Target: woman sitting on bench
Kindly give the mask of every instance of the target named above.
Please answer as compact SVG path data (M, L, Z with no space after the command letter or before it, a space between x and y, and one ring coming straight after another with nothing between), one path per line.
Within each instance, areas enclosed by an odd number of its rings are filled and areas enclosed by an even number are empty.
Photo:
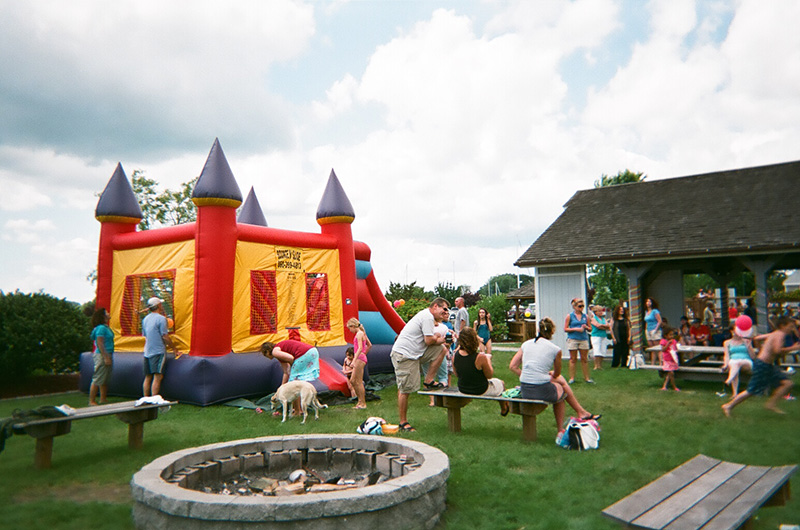
M491 362L492 354L479 353L480 341L476 331L472 328L464 327L458 337L458 348L454 354L453 365L454 372L458 378L458 390L463 394L499 397L505 389L504 381L493 377L494 372ZM509 411L509 404L505 401L500 401L501 415L506 416Z
M569 385L561 373L561 349L549 340L554 333L555 325L551 319L545 318L539 322L539 331L537 337L523 343L521 347L511 360L510 370L520 376L521 390L520 398L541 400L553 404L553 408L559 436L564 432L565 406L562 396L566 395L566 401L575 411L580 419L599 419L601 415L593 415L581 406Z

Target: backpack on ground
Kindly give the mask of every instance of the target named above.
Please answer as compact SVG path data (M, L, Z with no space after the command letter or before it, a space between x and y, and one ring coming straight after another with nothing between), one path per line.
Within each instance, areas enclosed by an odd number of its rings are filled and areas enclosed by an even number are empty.
M599 426L595 420L588 420L584 421L571 417L567 424L565 435L561 437L559 445L568 449L580 451L598 449L600 437L599 430Z

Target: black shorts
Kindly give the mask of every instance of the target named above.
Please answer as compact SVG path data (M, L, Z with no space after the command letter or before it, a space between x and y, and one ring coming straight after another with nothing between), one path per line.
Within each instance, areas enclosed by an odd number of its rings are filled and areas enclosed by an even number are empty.
M519 397L526 399L533 399L543 401L550 403L556 403L558 400L558 394L556 385L550 381L546 383L538 384L533 384L521 383L521 393Z

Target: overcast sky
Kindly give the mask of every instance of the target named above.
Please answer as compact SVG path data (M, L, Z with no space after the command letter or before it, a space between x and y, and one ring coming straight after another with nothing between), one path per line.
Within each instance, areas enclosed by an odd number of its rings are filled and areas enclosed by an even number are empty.
M646 173L651 180L800 159L800 3L795 0L696 1L400 1L163 1L0 1L0 291L39 291L83 303L94 298L94 286L84 279L95 268L100 224L93 217L97 200L119 161L129 177L138 168L165 187L175 188L199 174L215 137L219 138L244 197L253 185L270 227L319 232L314 216L331 168L335 170L355 210L354 237L369 244L380 287L415 281L431 290L439 281L479 288L492 274L533 271L516 269L512 263L553 222L570 196L602 176L627 169ZM594 229L591 218L575 230Z

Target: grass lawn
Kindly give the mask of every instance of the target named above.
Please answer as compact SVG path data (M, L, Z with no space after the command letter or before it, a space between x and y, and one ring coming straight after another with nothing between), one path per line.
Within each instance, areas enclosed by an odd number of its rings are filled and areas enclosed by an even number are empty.
M578 383L573 387L580 402L593 413L602 413L600 450L583 453L560 449L554 444L555 424L550 410L538 417L539 442L531 444L522 443L520 416L501 417L496 403L476 401L463 410L461 434L448 433L445 409L429 408L425 396L412 396L409 419L419 432L399 435L434 445L449 454L451 470L448 486L448 508L440 528L457 529L588 529L620 528L602 516L600 510L697 454L752 465L786 465L800 462L800 401L783 402L780 406L788 414L781 416L763 409L764 398L753 398L736 409L733 418L727 420L720 411L719 384L683 382L681 393L659 391L660 381L655 372L606 369L592 374L597 385ZM133 473L157 457L176 450L215 442L260 436L306 433L352 433L368 415L379 415L396 424L396 387L381 391L381 401L368 403L367 412L341 406L322 411L319 422L311 420L303 427L296 418L283 424L273 416L224 406L202 407L180 405L145 426L144 450L128 451L126 425L112 417L75 422L71 434L55 438L52 470L33 469L34 438L14 435L0 454L0 528L39 529L131 529L129 482ZM796 496L785 506L760 509L753 529L777 529L780 524L800 524L800 501ZM14 408L30 409L44 404L84 406L87 400L84 394L74 393L51 396L0 401L0 417L8 417ZM495 351L496 374L508 383L516 381L507 368L512 352Z

